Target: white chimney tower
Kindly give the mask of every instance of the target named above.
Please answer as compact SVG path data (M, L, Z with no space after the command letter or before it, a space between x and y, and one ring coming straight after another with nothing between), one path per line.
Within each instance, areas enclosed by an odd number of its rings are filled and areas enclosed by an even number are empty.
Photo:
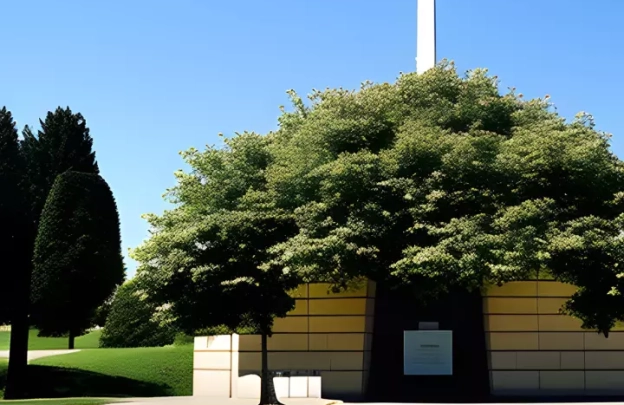
M435 66L436 62L436 32L435 0L417 0L417 56L416 61L417 73L421 74L427 70Z

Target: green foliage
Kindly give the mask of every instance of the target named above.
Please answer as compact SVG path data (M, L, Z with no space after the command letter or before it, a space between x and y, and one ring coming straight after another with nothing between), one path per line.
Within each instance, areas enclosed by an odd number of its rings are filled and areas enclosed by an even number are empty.
M0 267L0 276L3 286L0 296L0 324L11 323L15 307L18 303L16 295L22 291L25 277L30 270L29 261L31 249L27 245L29 233L32 229L30 213L28 209L28 198L26 180L25 162L20 152L17 129L10 112L4 106L0 111L0 245L5 252L9 252L9 256L4 258L5 264Z
M177 333L174 340L174 345L177 346L193 345L194 343L194 336L189 335L184 333Z
M271 139L247 133L228 141L225 149L209 148L204 154L192 149L182 155L192 168L192 173L177 173L178 186L169 191L169 197L178 207L159 216L151 215L147 217L152 227L152 237L132 253L141 264L137 272L137 279L144 290L148 299L160 306L161 322L173 322L189 334L211 327L221 327L229 330L256 325L269 335L274 316L284 316L294 305L294 301L287 293L299 283L291 274L271 265L260 266L267 261L268 248L295 233L294 223L291 217L269 205L264 205L262 192L265 180L263 172L269 163L268 145Z
M624 315L618 264L621 203L619 199L624 186L620 162L609 149L609 136L595 130L591 119L583 114L569 124L550 109L547 100L524 101L513 92L500 96L496 81L480 69L461 78L451 65L442 65L422 75L402 75L394 85L367 85L360 92L329 91L312 95L313 104L297 125L279 129L273 164L268 170L268 185L279 207L291 209L296 215L299 234L272 249L275 264L304 274L308 280L325 280L343 288L353 277L366 276L379 281L413 285L421 297L432 299L456 286L473 290L496 284L535 277L538 272L551 274L555 279L576 284L581 288L564 309L583 320L585 327L607 332ZM343 142L349 129L362 136L351 135L349 145Z
M142 298L142 292L135 281L130 280L118 288L111 306L110 313L107 319L100 341L100 347L157 347L173 344L177 331L173 326L168 324L162 325L152 318L156 311L156 307L149 301Z
M88 173L98 174L99 170L96 160L95 153L92 149L93 140L90 135L90 131L86 124L85 118L79 113L73 113L69 107L65 108L58 107L54 112L48 112L45 119L40 121L41 128L36 136L28 126L24 129L23 134L22 148L28 163L29 181L31 186L33 209L38 219L46 201L48 195L58 175L69 170Z
M422 299L432 299L458 288L477 290L505 282L534 278L539 273L580 287L563 310L581 319L585 327L607 333L616 321L624 319L621 243L624 184L621 161L611 152L609 135L596 130L591 116L583 113L570 123L554 112L547 98L526 101L513 90L501 95L496 78L479 69L460 77L452 64L444 63L423 74L402 74L394 84L364 83L359 91L336 89L313 92L307 106L293 91L289 92L295 108L279 117L280 129L264 137L245 133L227 141L226 148L184 153L192 172L177 174L179 184L169 193L177 207L161 216L147 216L153 228L152 238L133 253L141 263L139 274L151 296L173 306L178 320L196 315L201 326L231 325L219 317L221 286L244 280L232 293L256 298L251 292L256 275L285 275L289 283L327 281L342 290L363 276L392 285L410 285Z
M32 320L44 336L59 336L70 332L75 336L82 334L91 324L95 311L124 279L124 270L120 247L119 219L114 198L108 185L99 175L69 171L58 176L50 193L42 214L35 246L34 267L32 282Z

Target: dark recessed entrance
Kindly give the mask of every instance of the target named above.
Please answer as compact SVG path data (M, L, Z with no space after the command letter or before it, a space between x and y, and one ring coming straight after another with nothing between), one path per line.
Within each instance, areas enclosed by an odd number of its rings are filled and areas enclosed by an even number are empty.
M486 348L481 295L464 291L455 291L442 300L424 305L414 299L411 290L397 290L377 285L374 330L369 383L367 400L390 402L436 401L441 402L475 402L484 401L489 395L489 375L487 365ZM453 330L453 376L403 376L403 330L415 330L422 329L436 328L435 321L440 330Z

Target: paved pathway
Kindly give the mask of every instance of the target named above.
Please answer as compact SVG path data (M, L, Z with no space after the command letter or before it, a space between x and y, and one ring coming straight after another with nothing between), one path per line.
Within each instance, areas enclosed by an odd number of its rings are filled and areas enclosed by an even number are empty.
M74 350L33 350L28 352L28 361L32 360L51 356L67 354L77 352L81 350L76 349ZM9 358L9 351L0 351L0 358Z
M130 403L133 405L258 405L258 399L229 399L205 397L198 396L196 397L186 396L188 397L168 397L146 398L133 398L123 399L115 405L122 403ZM286 405L325 405L342 404L341 401L307 398L283 398L279 400Z

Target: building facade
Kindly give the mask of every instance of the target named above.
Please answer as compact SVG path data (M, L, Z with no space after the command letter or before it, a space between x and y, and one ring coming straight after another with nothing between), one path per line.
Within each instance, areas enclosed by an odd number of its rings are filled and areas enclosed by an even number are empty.
M374 282L365 282L351 291L333 294L325 284L302 285L295 293L296 307L287 317L275 320L274 335L268 340L270 368L283 373L276 380L276 389L280 397L318 397L342 399L415 400L419 392L427 392L435 398L436 393L464 392L481 384L484 388L480 392L496 395L624 395L624 327L618 327L606 338L594 331L582 330L580 320L558 313L561 306L575 290L573 286L546 280L511 283L488 289L472 311L464 300L449 309L426 313L401 301L388 305L394 294L377 293ZM194 395L248 398L259 398L260 335L228 335L215 337L197 337L195 341L194 366ZM453 376L404 376L402 331L419 329L453 330Z

